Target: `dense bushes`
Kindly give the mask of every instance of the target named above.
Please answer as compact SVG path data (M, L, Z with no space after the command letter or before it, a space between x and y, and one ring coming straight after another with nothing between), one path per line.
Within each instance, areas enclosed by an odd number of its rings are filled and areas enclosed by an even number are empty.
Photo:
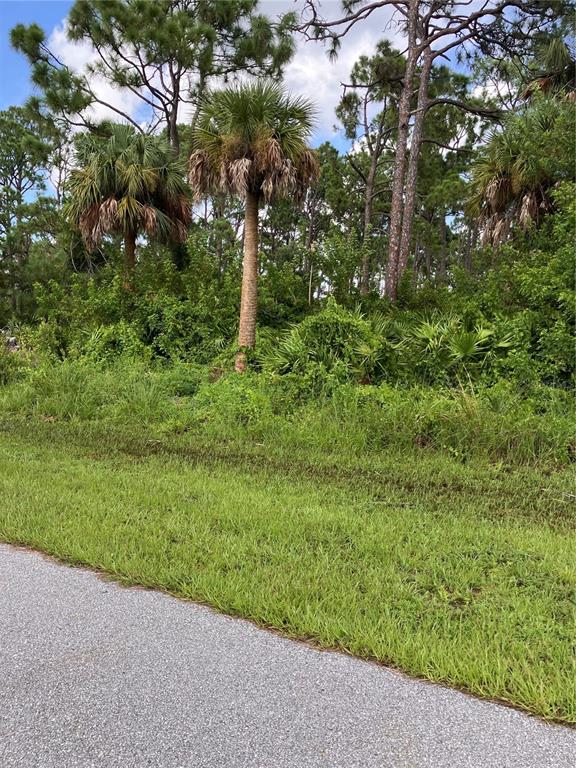
M481 269L476 276L456 272L453 290L427 288L426 301L422 302L423 291L406 295L396 309L372 297L363 312L337 305L331 298L314 306L303 320L293 301L276 294L295 289L289 282L279 282L276 273L262 275L262 313L259 319L260 337L254 364L266 371L301 378L304 391L319 392L336 383L360 381L457 386L465 382L494 383L502 378L531 386L540 382L564 387L574 379L574 258L572 234L576 225L576 186L566 183L553 192L557 210L540 229L501 249L496 268ZM189 267L178 273L168 255L145 251L138 269L137 291L126 292L113 265L101 268L95 277L75 275L67 287L53 281L36 288L37 324L20 330L26 345L37 354L110 361L118 355L129 355L138 359L224 364L233 357L239 296L236 264L221 275L215 266L209 243L196 231L189 241ZM280 315L273 310L278 302L294 310ZM484 255L489 265L492 258L488 250Z
M358 312L349 312L329 301L327 308L320 313L309 317L286 333L279 342L263 352L260 357L264 368L282 374L292 373L318 380L322 374L337 381L358 381L364 383L376 383L381 381L438 384L453 384L459 381L489 377L512 345L509 335L498 334L493 327L468 326L457 316L433 317L428 318L408 313L397 318L378 315L368 320Z

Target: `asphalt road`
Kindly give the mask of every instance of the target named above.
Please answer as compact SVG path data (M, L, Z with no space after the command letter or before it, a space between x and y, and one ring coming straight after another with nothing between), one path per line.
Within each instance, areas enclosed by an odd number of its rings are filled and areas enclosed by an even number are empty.
M576 731L546 724L514 710L407 677L393 671L337 653L323 652L198 606L156 592L118 586L88 571L61 566L39 555L0 545L0 767L5 768L574 768L576 764Z

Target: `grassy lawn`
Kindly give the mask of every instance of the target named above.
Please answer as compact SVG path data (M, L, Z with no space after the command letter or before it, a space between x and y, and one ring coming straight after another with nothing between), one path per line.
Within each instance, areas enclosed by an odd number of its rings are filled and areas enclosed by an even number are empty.
M227 613L241 615L291 635L391 664L411 673L509 702L546 717L576 724L575 656L576 539L572 500L573 476L569 470L548 474L536 469L462 463L438 454L381 453L364 461L331 455L296 456L256 444L203 442L198 435L162 437L55 423L5 423L0 429L0 539L41 549L68 561L91 565L126 581L163 588L178 596L206 602Z

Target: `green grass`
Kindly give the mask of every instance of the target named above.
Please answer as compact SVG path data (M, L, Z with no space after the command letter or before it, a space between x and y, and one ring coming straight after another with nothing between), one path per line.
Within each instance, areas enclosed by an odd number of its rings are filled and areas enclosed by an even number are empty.
M575 656L576 546L572 473L476 462L463 463L440 453L375 452L365 459L336 451L303 452L241 439L218 440L200 432L173 436L126 426L5 417L0 422L0 539L41 549L62 559L99 568L129 582L161 588L181 597L204 601L227 613L241 615L290 635L394 665L412 674L458 686L480 695L501 699L548 718L576 724Z

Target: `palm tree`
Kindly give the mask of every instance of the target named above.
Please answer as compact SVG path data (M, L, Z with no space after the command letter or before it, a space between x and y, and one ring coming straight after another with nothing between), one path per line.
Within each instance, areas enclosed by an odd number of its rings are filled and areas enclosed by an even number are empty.
M261 203L272 203L278 198L288 196L297 203L303 200L308 185L318 177L319 165L314 152L306 145L313 126L313 108L307 100L290 96L281 85L269 82L259 82L252 84L242 84L209 94L201 105L193 135L194 151L189 160L189 179L198 200L205 194L219 192L245 199L244 254L238 345L236 371L245 371L247 351L255 346L258 266L258 210Z
M482 150L471 171L471 194L468 204L468 213L478 221L483 231L483 242L497 245L505 239L517 224L523 229L540 224L544 215L553 208L552 191L557 182L574 179L573 138L576 128L576 104L566 97L556 99L534 96L531 102L519 113L509 117L501 131L493 134Z
M573 51L561 36L546 39L536 47L536 54L529 68L529 80L522 94L524 99L530 101L535 95L544 94L558 98L564 96L572 100L576 99L576 59Z
M185 242L191 218L192 194L185 180L185 168L175 157L169 146L161 138L137 133L130 125L105 124L98 134L82 135L78 140L76 160L79 167L72 171L67 186L67 198L65 210L68 219L80 232L87 247L92 251L106 234L117 232L123 234L127 289L132 289L136 257L136 241L138 234L145 233L148 237L171 243Z

